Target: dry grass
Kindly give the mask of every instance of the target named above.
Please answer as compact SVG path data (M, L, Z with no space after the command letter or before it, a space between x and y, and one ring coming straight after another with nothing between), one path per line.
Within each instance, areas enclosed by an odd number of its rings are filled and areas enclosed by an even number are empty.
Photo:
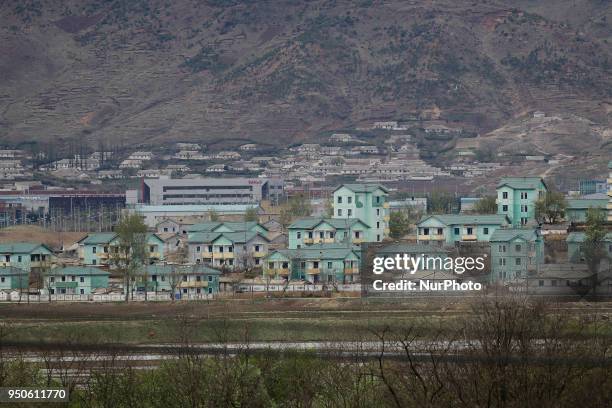
M67 244L69 245L77 241L86 235L86 233L80 232L57 232L42 228L42 227L30 225L21 225L0 229L0 243L19 242L36 242L43 243L53 248L58 248Z

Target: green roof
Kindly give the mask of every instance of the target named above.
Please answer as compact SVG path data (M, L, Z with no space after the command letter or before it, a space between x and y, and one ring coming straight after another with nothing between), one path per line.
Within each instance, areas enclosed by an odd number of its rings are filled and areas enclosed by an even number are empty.
M351 248L342 248L337 246L329 247L318 247L314 248L311 246L305 248L295 249L282 249L275 251L290 259L317 260L340 259L344 259L352 254L359 258L359 254Z
M16 242L10 243L0 244L0 253L32 253L40 247L45 247L48 251L52 252L50 248L45 245L40 243L24 242Z
M221 237L225 237L226 238L234 243L244 243L249 241L258 236L266 240L268 240L260 234L254 231L244 231L242 232L199 232L191 234L188 239L188 243L210 243Z
M579 209L600 208L607 208L608 199L604 198L605 199L567 199L567 209Z
M449 251L439 246L435 245L430 245L410 243L396 243L394 244L390 244L383 247L376 251L377 254L402 254L406 253L417 254L431 254L429 253L441 254L448 253Z
M29 273L28 272L22 269L10 266L6 267L0 267L0 275L7 276L23 275L27 275Z
M514 189L538 189L541 182L546 187L545 183L541 177L503 177L497 185L497 189L505 185Z
M222 224L221 222L216 222L212 221L210 222L205 222L197 223L192 225L187 228L187 232L212 232L214 229Z
M446 225L471 225L482 224L486 225L497 224L501 225L507 222L507 218L505 215L491 214L467 214L463 215L457 214L443 214L439 215L428 215L422 217L418 224L422 223L428 219L434 218Z
M334 192L344 187L354 192L359 193L364 193L373 192L380 189L386 193L389 191L383 186L379 184L375 184L353 183L347 183L349 184L344 184L335 189Z
M86 245L90 245L107 244L114 240L119 236L115 233L92 233L94 234L89 234L80 242Z
M570 243L580 243L584 242L586 236L584 232L573 232L569 234L566 240L566 241ZM605 235L604 241L608 242L612 242L612 232L610 232Z
M187 230L189 232L212 232L221 227L224 226L231 230L235 232L249 231L259 225L266 230L268 229L264 226L260 225L257 221L239 222L217 222L211 221L209 222L203 222L194 224L188 227Z
M106 270L96 267L80 266L66 266L68 267L56 268L49 270L49 275L76 275L81 276L85 275L90 276L96 276L100 275L102 276L111 274Z
M370 227L358 218L302 218L297 220L288 227L288 229L312 229L323 222L330 224L333 228L338 229L345 228L349 228L359 223L363 224L363 225L368 228Z
M186 265L148 265L146 268L148 275L168 275L174 272L178 274L197 274L220 275L221 271L212 268L202 264Z
M513 240L518 237L523 239L527 241L532 241L536 240L538 236L536 229L518 228L500 228L495 230L490 239L490 242L505 242Z

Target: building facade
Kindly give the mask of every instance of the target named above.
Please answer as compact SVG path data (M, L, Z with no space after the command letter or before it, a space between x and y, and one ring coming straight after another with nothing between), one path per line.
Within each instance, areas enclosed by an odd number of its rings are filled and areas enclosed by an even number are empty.
M517 279L525 279L530 272L537 272L539 265L543 264L544 254L544 244L543 239L538 229L524 229L509 228L505 229L499 229L494 232L490 240L491 252L491 282L517 281Z
M458 242L488 242L495 231L500 228L508 226L509 222L508 218L504 215L464 215L444 214L442 215L436 215L424 216L417 224L417 241L421 243L435 242L441 245L447 244L449 245Z
M304 218L296 221L288 227L288 249L297 249L315 244L346 243L359 244L363 242L367 242L367 237L371 237L374 234L369 233L370 227L357 218L347 218L343 219L335 218L330 219L308 218Z
M0 244L0 267L14 267L29 272L34 269L47 268L52 266L53 256L52 250L44 244L28 242L20 242L16 243Z
M344 184L335 190L333 194L333 218L340 219L348 219L357 218L370 228L366 231L365 242L381 242L389 233L389 205L387 202L388 190L382 186L377 184Z
M503 177L497 186L497 196L498 214L507 215L513 227L518 227L536 222L535 211L535 202L547 192L547 187L542 178L538 177Z
M45 285L51 294L88 295L93 293L94 289L107 289L109 286L109 272L100 268L83 266L68 266L70 267L56 268L49 270L45 277Z

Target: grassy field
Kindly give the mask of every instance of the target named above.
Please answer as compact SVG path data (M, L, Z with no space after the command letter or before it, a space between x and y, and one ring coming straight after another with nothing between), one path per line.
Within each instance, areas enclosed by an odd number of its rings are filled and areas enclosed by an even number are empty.
M3 338L4 342L19 343L128 344L146 344L179 342L183 334L188 332L192 342L251 341L317 341L372 340L388 326L395 329L412 327L423 338L433 337L453 332L462 322L479 310L470 300L450 299L405 300L401 302L387 303L354 299L288 299L262 300L232 300L207 303L62 304L34 304L28 305L0 304L0 318L4 325ZM608 332L612 333L608 319L611 315L612 305L608 303L563 303L551 305L551 314L557 313L574 315L577 321L587 319L594 322L608 322Z

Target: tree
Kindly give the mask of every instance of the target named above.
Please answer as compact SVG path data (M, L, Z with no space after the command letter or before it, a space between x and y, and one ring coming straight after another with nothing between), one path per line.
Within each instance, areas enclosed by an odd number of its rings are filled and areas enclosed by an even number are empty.
M581 246L581 250L584 256L588 268L591 275L592 287L594 294L599 283L599 268L601 263L606 257L606 252L604 247L604 243L606 232L604 225L605 221L604 212L598 209L589 209L587 213L587 218L585 234L585 239Z
M146 263L147 259L146 242L147 228L141 217L136 214L132 214L122 219L120 223L116 226L116 231L118 235L118 242L112 254L112 262L122 273L124 277L125 301L129 301L130 288L131 282L142 268L145 287L145 299L147 290L147 282Z
M325 216L328 218L332 218L333 216L333 209L334 211L332 199L327 199L325 205Z
M452 213L456 202L455 196L445 193L433 192L429 199L429 212L436 214L447 214Z
M390 213L389 224L390 234L391 238L398 239L400 238L408 232L410 221L406 214L400 211L394 211Z
M497 211L497 205L495 196L485 196L476 202L474 205L473 212L480 214L495 214Z
M290 213L293 217L301 217L308 216L312 213L312 209L310 201L308 198L302 195L297 196L293 197L289 200L288 204L288 208Z
M219 217L218 213L214 210L210 210L208 214L209 216L209 221L213 221L214 222L219 221Z
M244 217L244 221L247 222L249 222L258 221L258 214L256 209L254 208L249 208L245 213Z
M554 224L564 217L567 204L564 196L561 192L547 191L545 195L536 201L535 206L536 219L540 222L545 222L550 224Z

